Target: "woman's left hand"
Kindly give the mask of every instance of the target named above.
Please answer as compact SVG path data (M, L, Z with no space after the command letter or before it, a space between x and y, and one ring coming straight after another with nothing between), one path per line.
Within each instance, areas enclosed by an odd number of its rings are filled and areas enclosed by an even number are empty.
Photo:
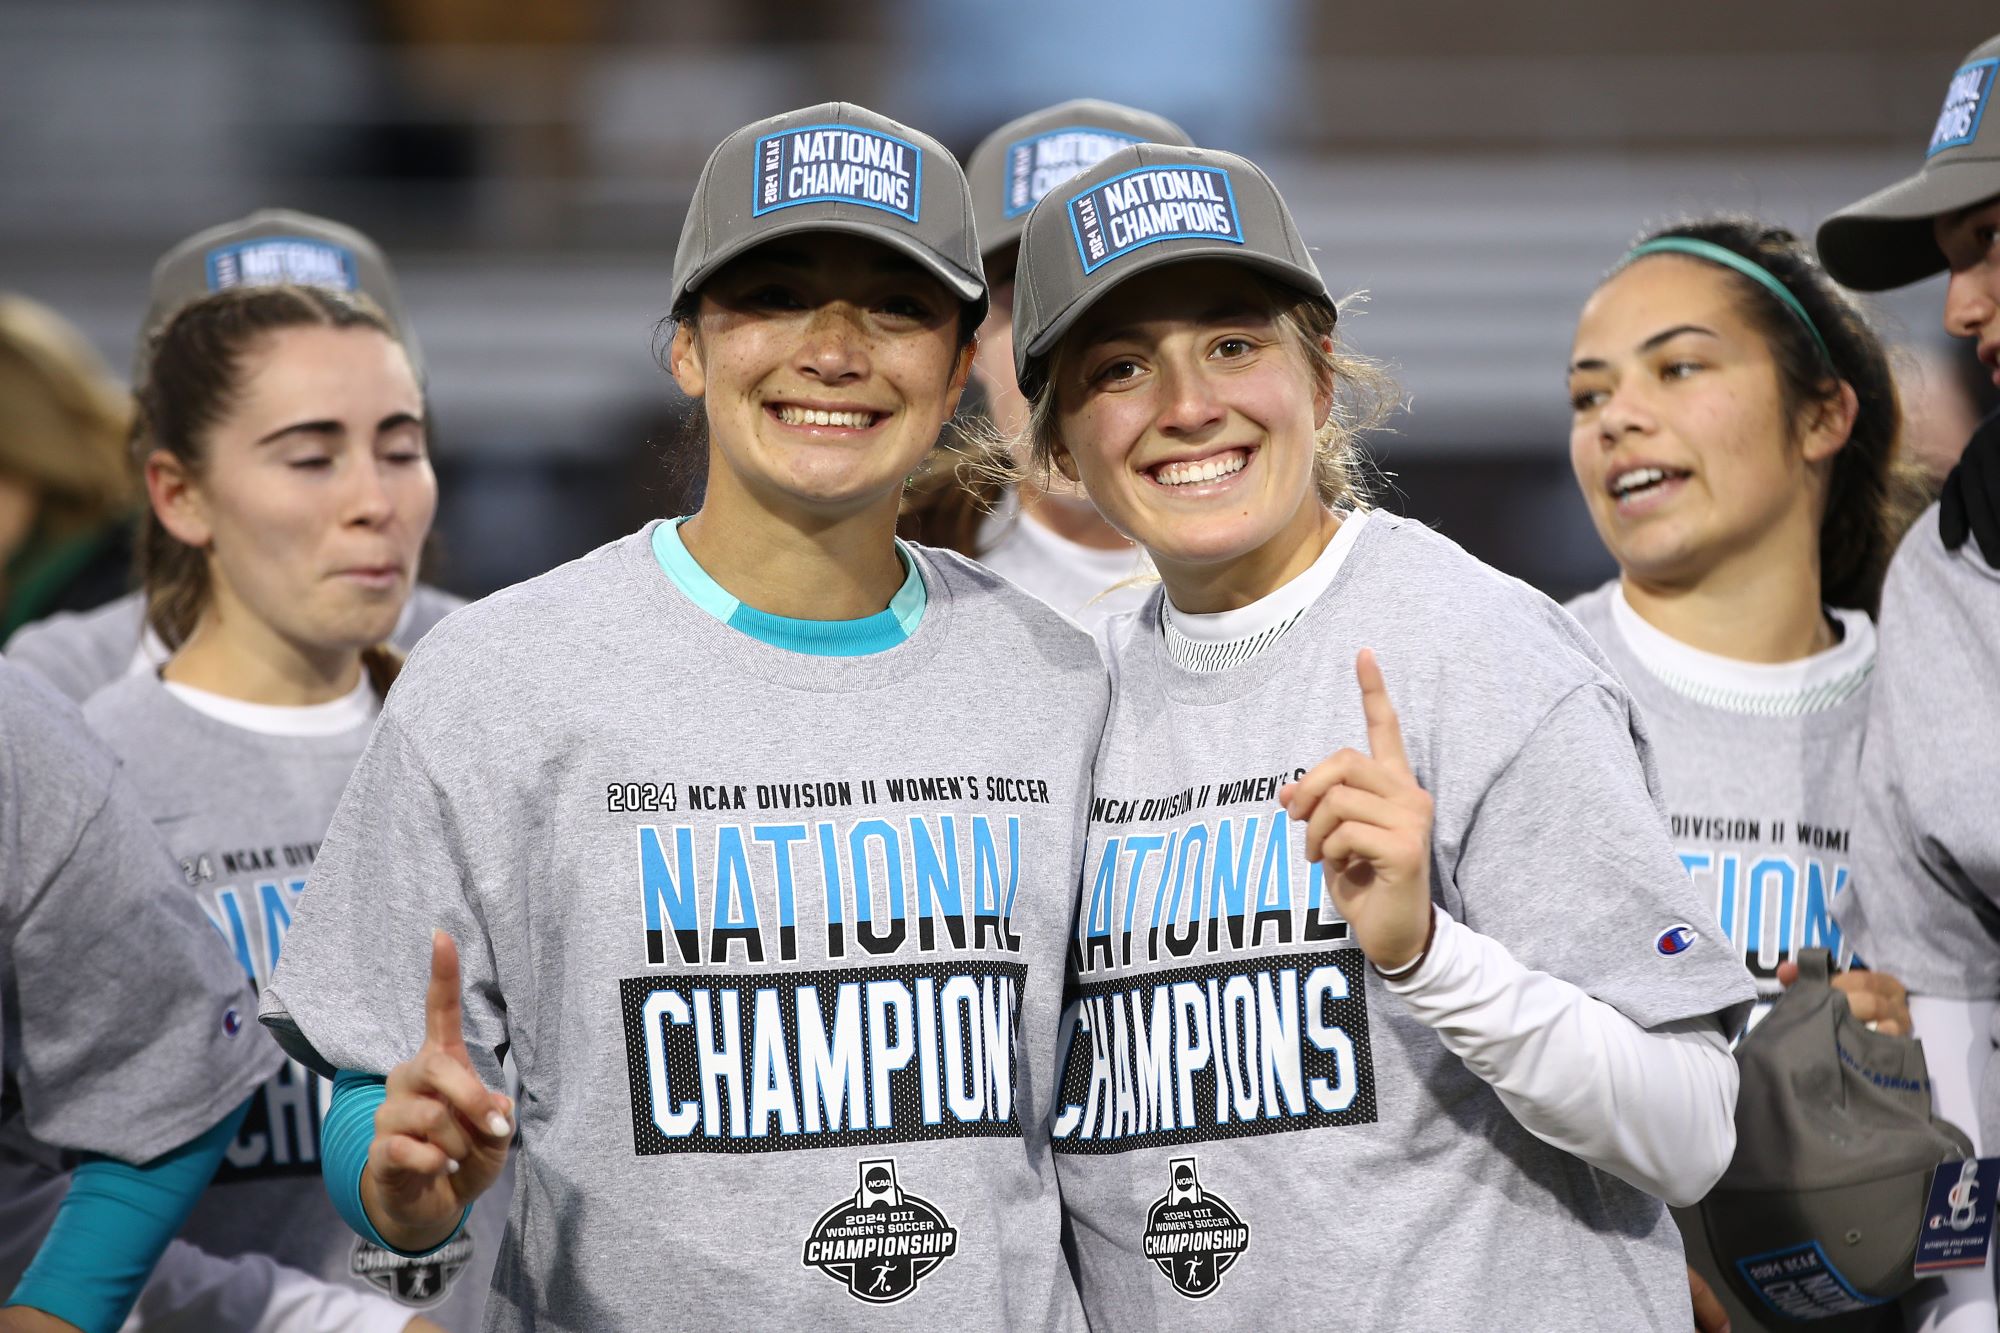
M1306 822L1305 853L1308 861L1323 861L1338 911L1347 920L1367 958L1382 972L1398 972L1419 960L1428 944L1432 925L1430 878L1433 799L1416 781L1406 755L1400 725L1372 650L1363 649L1355 659L1370 752L1342 748L1279 792L1280 801L1292 820Z

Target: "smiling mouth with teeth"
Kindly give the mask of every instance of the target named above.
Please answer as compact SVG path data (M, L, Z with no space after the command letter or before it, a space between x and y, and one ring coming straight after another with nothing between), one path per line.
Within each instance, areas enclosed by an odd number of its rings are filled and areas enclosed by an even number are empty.
M1648 491L1668 481L1680 479L1691 474L1681 470L1645 467L1630 470L1619 474L1612 479L1609 489L1615 499L1622 499Z
M775 414L785 425L834 427L850 429L866 429L874 425L880 414L865 409L844 411L808 408L782 404L774 407Z
M1196 462L1170 462L1153 469L1151 474L1155 481L1166 486L1182 486L1220 479L1240 471L1247 465L1248 455L1239 450Z

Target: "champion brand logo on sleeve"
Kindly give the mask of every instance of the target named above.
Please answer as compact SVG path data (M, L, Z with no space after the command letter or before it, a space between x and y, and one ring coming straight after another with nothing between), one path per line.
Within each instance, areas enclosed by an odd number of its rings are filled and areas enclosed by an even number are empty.
M1993 89L2000 58L1990 58L1964 67L1956 72L1950 83L1930 141L1927 156L1970 143L1977 135L1987 101Z
M218 248L208 253L206 268L209 291L217 291L241 285L271 285L287 283L353 292L359 285L354 255L345 248L322 241L295 237L266 237Z
M756 140L754 216L796 205L817 202L847 203L880 209L916 223L920 218L922 150L915 144L875 131L840 125L820 125L782 131Z
M1664 956L1673 956L1681 954L1690 949L1698 938L1691 926L1685 923L1678 923L1664 930L1657 938L1655 946L1658 953Z
M1068 207L1073 234L1085 274L1146 244L1178 238L1203 238L1245 243L1228 172L1221 168L1185 166L1139 168L1115 177L1069 200Z
M1089 127L1072 127L1051 130L1010 144L1005 156L1004 216L1011 218L1025 214L1054 187L1097 164L1112 153L1140 140L1132 136Z

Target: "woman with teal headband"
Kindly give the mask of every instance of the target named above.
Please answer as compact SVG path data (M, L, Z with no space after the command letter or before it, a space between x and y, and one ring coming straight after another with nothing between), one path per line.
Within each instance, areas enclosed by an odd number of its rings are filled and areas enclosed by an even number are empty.
M1750 219L1721 218L1665 229L1634 246L1583 307L1569 365L1572 465L1599 535L1620 566L1619 577L1569 604L1635 694L1655 742L1680 857L1760 984L1760 1013L1795 974L1797 950L1828 947L1842 968L1855 961L1832 918L1832 901L1849 883L1848 833L1856 809L1857 767L1875 648L1873 616L1890 555L1921 501L1915 474L1897 453L1901 414L1887 351L1862 314L1793 235ZM1910 1033L1912 1011L1899 980L1856 967L1834 977L1857 1017L1885 1032ZM1707 1274L1736 1331L1759 1326L1710 1266L1691 1212L1681 1213L1692 1265Z

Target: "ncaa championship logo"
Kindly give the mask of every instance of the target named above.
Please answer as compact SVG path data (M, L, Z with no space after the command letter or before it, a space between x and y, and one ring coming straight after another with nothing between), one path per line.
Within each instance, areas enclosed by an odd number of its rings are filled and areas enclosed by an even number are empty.
M419 1258L406 1257L357 1239L349 1267L352 1274L403 1305L420 1308L436 1305L444 1300L474 1254L472 1239L462 1233L437 1251Z
M936 1206L900 1189L894 1159L861 1160L857 1192L820 1217L806 1240L802 1262L841 1282L853 1297L872 1304L888 1304L912 1294L922 1280L956 1252L957 1232Z
M1180 1294L1191 1299L1203 1299L1219 1288L1222 1278L1248 1246L1250 1229L1224 1200L1200 1186L1195 1157L1173 1158L1169 1164L1169 1192L1151 1206L1143 1238L1144 1252Z

